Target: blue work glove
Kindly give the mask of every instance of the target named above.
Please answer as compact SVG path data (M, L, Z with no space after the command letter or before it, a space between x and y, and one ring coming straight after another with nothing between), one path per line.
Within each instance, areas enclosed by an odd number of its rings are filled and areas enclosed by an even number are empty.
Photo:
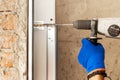
M82 40L82 47L79 53L78 58L79 63L86 69L88 73L89 73L94 70L99 69L105 69L104 60L104 51L105 53L103 46L101 44L97 43L97 45L92 43L91 41L85 38Z

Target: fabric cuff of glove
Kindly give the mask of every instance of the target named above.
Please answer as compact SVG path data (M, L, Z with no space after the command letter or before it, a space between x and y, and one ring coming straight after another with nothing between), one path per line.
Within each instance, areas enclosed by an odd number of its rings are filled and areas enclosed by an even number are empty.
M107 74L106 74L105 69L97 69L89 73L87 77L88 80L95 80L95 79L98 79L101 80L102 79L103 80L104 77L107 77ZM97 76L96 76L97 75ZM99 77L98 76L99 76ZM96 78L95 77L96 77Z
M91 65L90 67L90 64L87 68L87 72L89 73L95 70L100 69L105 69L105 66L101 64L96 64L98 65Z
M96 69L88 73L88 75L94 72L99 71L106 72L105 68L98 68L100 69Z

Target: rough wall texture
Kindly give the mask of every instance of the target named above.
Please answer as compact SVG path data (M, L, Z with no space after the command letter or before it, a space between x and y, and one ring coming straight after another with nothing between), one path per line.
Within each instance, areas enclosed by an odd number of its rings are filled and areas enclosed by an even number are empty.
M58 75L58 80L82 80L86 79L86 76L87 74L81 65L78 64L77 57L79 50L81 47L81 40L83 37L87 37L90 35L90 31L78 30L75 29L69 26L67 27L58 27L58 70L57 77ZM119 6L120 0L56 0L56 17L57 23L70 23L75 20L80 19L88 19L97 18L116 17L120 17L120 4ZM104 45L105 49L105 62L106 68L108 75L110 75L113 80L120 80L120 59L120 40L108 38L105 38L105 37L98 35L103 38L103 39L98 42L100 42Z
M27 41L26 43L27 39L27 0L0 0L0 80L26 80L27 74L26 65L27 59L26 55L27 57Z

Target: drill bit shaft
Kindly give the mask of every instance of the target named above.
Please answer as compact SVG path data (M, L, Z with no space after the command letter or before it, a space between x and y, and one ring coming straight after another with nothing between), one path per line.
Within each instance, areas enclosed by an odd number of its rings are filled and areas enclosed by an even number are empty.
M34 28L35 27L48 26L48 27L51 26L73 26L73 24L34 24Z

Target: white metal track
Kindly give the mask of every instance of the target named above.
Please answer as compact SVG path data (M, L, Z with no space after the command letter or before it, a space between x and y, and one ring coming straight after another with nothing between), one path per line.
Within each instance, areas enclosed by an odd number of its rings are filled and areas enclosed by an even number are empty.
M27 37L28 41L28 80L33 80L33 76L32 73L33 73L32 69L33 71L32 67L33 68L32 64L33 62L32 63L33 59L32 57L33 51L33 46L32 48L33 44L32 46L33 42L32 44L33 38L32 39L33 35L33 25L32 27L33 23L33 0L29 0L28 3L28 39Z

